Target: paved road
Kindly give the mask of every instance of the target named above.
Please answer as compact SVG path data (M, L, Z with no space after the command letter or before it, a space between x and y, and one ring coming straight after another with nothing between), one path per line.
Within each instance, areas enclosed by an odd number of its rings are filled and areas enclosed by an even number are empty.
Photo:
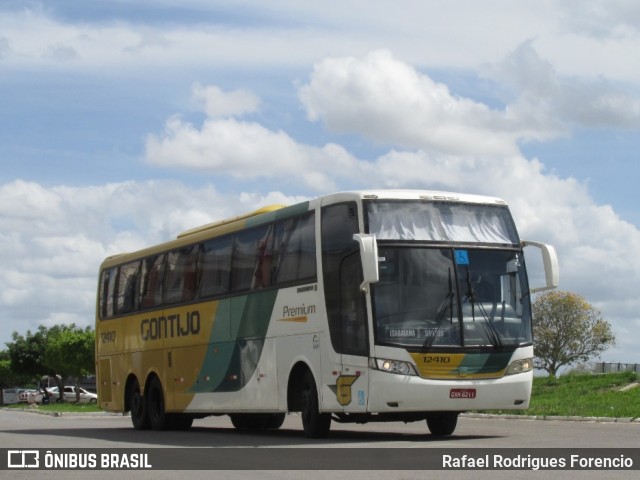
M59 417L23 412L0 410L0 448L93 448L222 447L287 447L352 448L401 449L391 451L406 453L406 449L443 448L469 453L478 448L640 448L640 424L466 418L461 417L454 436L438 439L429 435L425 422L354 425L333 424L330 437L322 440L307 440L302 434L299 416L288 416L281 430L259 434L235 431L227 417L211 417L194 422L194 427L188 432L158 432L133 430L128 417L110 415L82 416L63 415ZM348 472L349 479L386 480L392 479L427 478L436 475L445 478L539 478L541 474L549 478L603 478L603 472L565 471L559 472L497 471L445 471L431 472L403 470L398 472L392 471ZM0 471L0 477L15 480L22 478L41 478L43 473L53 479L82 478L147 478L156 480L176 477L176 472L160 471L110 472L74 472L56 471L42 472ZM262 472L230 471L186 472L189 478L221 478L242 479L260 476L260 480L281 479L335 479L336 471L278 471L270 470ZM637 472L606 472L607 479L622 478L637 478ZM247 450L249 456L256 450Z

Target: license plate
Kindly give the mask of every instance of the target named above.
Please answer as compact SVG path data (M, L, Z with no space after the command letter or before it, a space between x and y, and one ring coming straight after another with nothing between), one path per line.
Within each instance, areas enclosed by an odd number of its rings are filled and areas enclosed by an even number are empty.
M450 392L450 398L455 399L472 399L476 398L476 389L451 389Z

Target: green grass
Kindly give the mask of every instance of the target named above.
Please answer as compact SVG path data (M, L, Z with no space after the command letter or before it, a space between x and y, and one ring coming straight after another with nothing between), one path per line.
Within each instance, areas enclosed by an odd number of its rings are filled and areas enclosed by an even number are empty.
M529 409L524 411L506 411L501 413L544 416L617 417L622 418L640 418L640 386L621 393L620 388L635 382L640 382L640 376L632 372L612 374L571 374L554 378L550 377L534 378L532 395Z
M23 403L12 405L8 405L9 408L36 410L41 412L62 413L91 413L103 411L95 404L87 403L56 403L44 405L38 404L30 405Z

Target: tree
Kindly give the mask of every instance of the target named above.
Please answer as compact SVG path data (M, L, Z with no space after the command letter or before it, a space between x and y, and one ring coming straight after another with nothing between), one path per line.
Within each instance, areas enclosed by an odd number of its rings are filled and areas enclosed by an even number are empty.
M33 378L28 375L20 375L13 371L11 367L11 361L7 351L0 351L0 389L14 387L28 383Z
M47 330L44 326L40 326L38 330L32 333L29 329L25 336L20 335L14 331L12 335L12 342L6 343L8 354L11 364L11 368L14 374L29 376L34 379L45 372L44 359L47 337Z
M535 299L532 306L535 353L534 365L538 369L546 370L550 376L555 376L559 368L579 362L584 362L594 357L598 357L606 349L615 344L615 337L608 322L602 318L601 313L582 297L572 292L552 291L541 295Z
M73 377L77 378L94 372L95 366L95 336L93 331L88 327L84 330L72 324L68 325L58 325L51 328L48 332L44 363L54 374L62 378ZM79 401L79 390L76 389L76 401ZM59 384L59 391L62 392L62 388Z
M29 330L25 336L20 335L14 331L12 335L13 341L6 344L11 365L11 369L14 374L24 375L39 378L43 375L47 375L56 379L61 394L64 386L61 382L67 377L72 376L77 378L94 372L95 367L94 332L88 326L85 330L72 324L70 325L57 325L48 329L41 325L34 334ZM59 398L63 400L63 394Z

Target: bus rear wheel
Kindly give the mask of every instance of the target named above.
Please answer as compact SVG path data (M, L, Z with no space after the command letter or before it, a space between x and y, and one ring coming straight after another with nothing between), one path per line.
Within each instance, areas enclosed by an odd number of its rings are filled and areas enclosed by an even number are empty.
M300 403L302 420L304 433L307 438L321 438L326 437L330 429L331 419L331 415L327 413L320 413L319 410L318 396L314 378L310 371L307 371L303 378L302 387L300 391Z
M165 412L164 394L163 393L162 385L158 377L154 376L150 380L145 397L146 399L146 406L151 428L154 430L164 430L167 426L167 416Z
M139 384L137 380L134 380L131 384L128 390L128 401L132 423L135 429L140 430L145 430L150 428L150 423L145 403L145 400L141 394Z
M445 412L443 413L433 414L428 416L426 420L429 429L432 435L439 436L446 436L450 435L454 432L457 425L458 416L458 412Z

